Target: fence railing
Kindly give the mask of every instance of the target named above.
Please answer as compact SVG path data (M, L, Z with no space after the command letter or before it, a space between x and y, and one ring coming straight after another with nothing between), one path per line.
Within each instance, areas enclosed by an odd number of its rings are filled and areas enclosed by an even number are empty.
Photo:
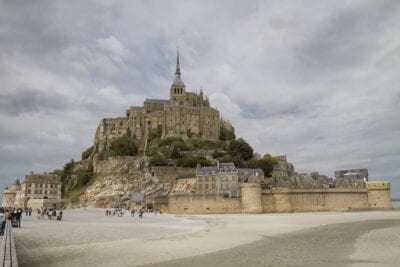
M5 267L16 267L18 266L18 262L16 252L14 237L11 224L11 221L6 221L6 224L3 237L2 238L0 245L0 266Z

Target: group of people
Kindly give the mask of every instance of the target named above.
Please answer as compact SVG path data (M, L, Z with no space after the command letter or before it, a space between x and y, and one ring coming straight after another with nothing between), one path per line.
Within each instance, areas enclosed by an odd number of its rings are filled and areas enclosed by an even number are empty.
M107 208L105 215L108 216L112 216L110 215L114 216L117 215L118 217L122 217L124 216L124 212L122 208L116 208L112 210L110 209L109 211Z
M22 214L23 212L21 208L15 209L17 208L6 208L0 207L0 223L1 221L0 230L0 235L4 235L5 226L7 221L11 221L13 227L17 227L20 228L21 226L21 222Z
M131 215L133 218L136 212L138 213L138 217L141 219L143 218L143 214L146 213L154 213L154 215L158 215L156 214L158 213L162 214L162 211L159 209L154 209L148 208L150 209L146 209L143 207L136 211L137 210L133 209L131 211Z
M62 220L63 212L61 209L56 209L55 207L51 208L47 207L42 207L39 209L37 209L37 217L39 220L43 220L46 215L47 215L48 220L52 220L53 218L57 220Z
M134 217L135 213L138 213L138 218L142 219L144 213L154 213L154 215L158 215L156 214L158 213L162 214L162 211L158 209L146 209L143 207L137 210L133 209L131 211L131 216ZM105 216L113 216L117 215L119 217L123 217L124 215L124 210L121 208L116 208L114 209L106 209L105 214Z

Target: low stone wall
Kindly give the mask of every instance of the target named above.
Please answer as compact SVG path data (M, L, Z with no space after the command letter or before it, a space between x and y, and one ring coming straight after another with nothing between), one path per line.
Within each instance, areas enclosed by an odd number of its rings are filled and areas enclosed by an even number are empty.
M170 194L169 199L168 210L170 213L181 214L209 214L232 213L242 213L242 207L241 198L225 198L218 194Z

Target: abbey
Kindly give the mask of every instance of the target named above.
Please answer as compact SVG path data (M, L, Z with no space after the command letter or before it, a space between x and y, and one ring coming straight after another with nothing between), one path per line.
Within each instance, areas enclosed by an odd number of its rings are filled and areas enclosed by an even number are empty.
M226 124L226 122L221 122L219 111L211 107L207 96L200 89L199 93L186 91L186 87L181 77L180 65L178 52L177 56L175 76L172 84L170 87L170 100L156 99L146 99L142 107L133 106L126 110L126 117L112 118L106 118L102 119L97 129L95 139L95 148L99 152L109 147L112 140L123 135L127 134L139 140L145 140L148 135L152 133L157 133L161 134L161 138L176 137L180 137L184 139L192 137L200 138L206 140L219 140L220 128L221 123Z

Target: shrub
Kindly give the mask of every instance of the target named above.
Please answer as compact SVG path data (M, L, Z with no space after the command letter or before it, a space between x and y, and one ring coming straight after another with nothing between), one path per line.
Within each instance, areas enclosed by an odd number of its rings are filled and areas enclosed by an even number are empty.
M94 173L91 171L85 171L78 174L77 187L83 187L87 185L92 179L94 177Z
M159 155L152 157L150 160L150 166L168 166L168 161L165 157Z
M81 156L82 160L85 160L86 159L92 154L93 150L93 146L90 147L84 151L83 151Z
M127 136L129 135L125 135L123 136L115 139L111 144L111 150L118 156L133 156L137 155L138 150L138 146L136 143L134 138Z
M202 156L185 155L185 156L177 160L177 166L180 167L188 167L193 168L197 167L197 164L199 164L202 166L210 166L213 164Z

